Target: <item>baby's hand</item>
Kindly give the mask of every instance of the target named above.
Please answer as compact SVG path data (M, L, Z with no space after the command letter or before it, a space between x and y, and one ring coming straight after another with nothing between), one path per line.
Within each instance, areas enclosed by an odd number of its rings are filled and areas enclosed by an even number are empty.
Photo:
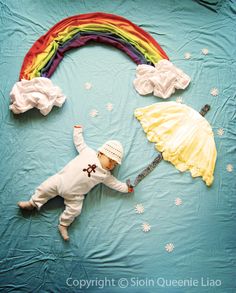
M134 192L134 188L130 186L129 188L128 186L128 193L130 193Z
M134 189L130 182L130 179L128 179L127 178L126 183L128 187L128 193L130 193L134 192Z
M82 128L82 126L80 125L75 125L74 128Z

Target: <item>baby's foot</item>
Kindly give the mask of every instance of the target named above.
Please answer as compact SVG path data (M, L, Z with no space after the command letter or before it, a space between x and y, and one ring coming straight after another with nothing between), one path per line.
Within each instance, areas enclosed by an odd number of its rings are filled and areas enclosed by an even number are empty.
M36 207L29 201L20 201L19 203L18 201L18 205L21 209L32 210Z
M69 240L69 235L68 234L67 227L66 226L58 225L58 228L61 235L64 240L67 241Z

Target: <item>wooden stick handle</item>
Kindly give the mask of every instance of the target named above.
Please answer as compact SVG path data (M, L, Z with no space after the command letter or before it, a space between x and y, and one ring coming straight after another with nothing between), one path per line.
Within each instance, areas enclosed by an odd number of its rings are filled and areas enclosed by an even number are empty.
M199 113L204 117L206 114L210 109L210 105L206 104L201 110Z

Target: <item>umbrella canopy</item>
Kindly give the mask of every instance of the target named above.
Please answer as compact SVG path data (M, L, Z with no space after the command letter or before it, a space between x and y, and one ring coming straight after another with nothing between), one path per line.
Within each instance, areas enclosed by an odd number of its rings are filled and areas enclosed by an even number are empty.
M165 102L161 103L156 103L146 107L136 109L134 113L135 117L139 120L150 142L154 142L157 150L162 153L163 158L167 161L171 162L179 171L184 171L189 170L194 178L195 177L201 176L207 185L210 186L214 179L214 171L217 154L212 128L206 119L198 112L186 105L174 102Z

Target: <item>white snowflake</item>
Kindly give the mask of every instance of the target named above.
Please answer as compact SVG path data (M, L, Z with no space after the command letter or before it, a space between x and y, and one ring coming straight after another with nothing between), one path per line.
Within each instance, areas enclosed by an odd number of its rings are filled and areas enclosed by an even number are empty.
M147 223L143 223L142 226L143 233L144 232L149 232L151 230L151 226Z
M169 243L165 245L165 250L170 253L171 252L173 251L175 247L174 247L173 243Z
M217 133L219 136L223 136L224 134L224 129L223 128L219 128L217 131Z
M206 48L204 48L200 51L202 51L202 54L207 55L209 52L210 51Z
M84 85L84 86L86 90L90 90L92 88L92 84L90 82L86 82Z
M187 60L191 58L191 54L188 52L187 51L184 55L184 58Z
M141 214L144 212L144 208L142 204L137 204L135 207L135 209L136 213Z
M113 109L113 104L112 103L108 103L106 106L106 107L108 111L112 111Z
M178 206L182 204L182 199L180 198L176 198L175 201L175 205Z
M219 92L220 91L216 88L212 88L210 93L211 93L212 96L218 96Z
M183 98L181 97L177 97L176 100L177 103L183 103Z
M233 170L233 165L232 164L228 164L226 167L226 168L228 172L232 172Z
M98 111L95 109L91 110L92 111L88 114L92 117L96 117L98 115Z

